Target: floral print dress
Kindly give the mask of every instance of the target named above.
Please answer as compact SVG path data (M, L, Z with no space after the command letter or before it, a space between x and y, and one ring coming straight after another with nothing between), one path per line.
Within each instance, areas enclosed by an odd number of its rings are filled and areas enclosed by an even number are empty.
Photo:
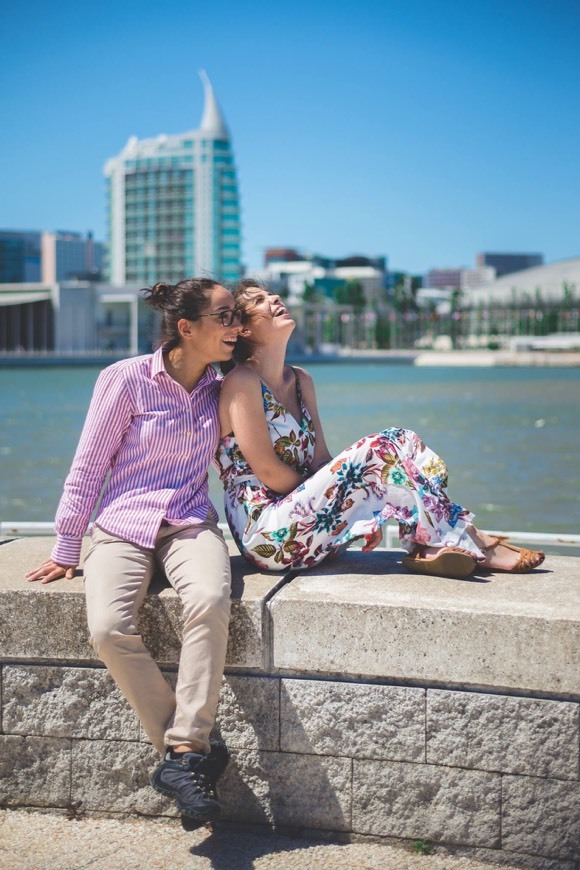
M416 545L461 546L480 558L482 554L465 532L473 515L448 499L446 494L447 470L443 461L424 444L416 433L406 429L389 428L359 440L314 474L309 469L314 455L315 433L311 418L302 398L298 377L295 372L301 415L299 422L278 402L266 384L262 383L263 406L273 446L277 456L304 477L304 481L287 495L277 494L260 482L246 461L232 433L220 440L216 458L225 492L225 509L229 527L241 553L259 568L269 570L311 567L357 538L371 534L391 518L398 521L401 546L410 553Z

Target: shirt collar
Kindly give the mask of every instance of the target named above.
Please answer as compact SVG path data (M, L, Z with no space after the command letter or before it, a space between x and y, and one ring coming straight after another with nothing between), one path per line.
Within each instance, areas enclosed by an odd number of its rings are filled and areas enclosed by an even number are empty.
M162 375L169 377L164 366L163 355L164 347L162 346L153 353L151 361L151 378L155 379ZM210 384L217 380L221 382L224 375L211 365L208 365L203 375L202 375L195 388L196 389Z
M163 360L163 352L164 348L162 346L157 349L152 356L151 365L151 377L155 378L162 373L166 373Z

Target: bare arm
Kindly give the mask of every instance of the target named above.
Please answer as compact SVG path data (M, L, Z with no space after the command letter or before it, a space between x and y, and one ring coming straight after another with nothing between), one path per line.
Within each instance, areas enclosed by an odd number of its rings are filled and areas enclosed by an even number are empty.
M220 399L220 420L222 436L233 432L246 460L259 480L275 493L286 494L296 488L304 480L301 475L277 457L270 438L264 410L261 386L258 376L250 370L240 366L227 376L222 387Z

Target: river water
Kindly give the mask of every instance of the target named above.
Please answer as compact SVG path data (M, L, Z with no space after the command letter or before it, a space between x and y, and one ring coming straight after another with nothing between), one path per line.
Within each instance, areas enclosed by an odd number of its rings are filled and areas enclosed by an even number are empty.
M362 436L393 425L413 429L446 460L449 470L449 493L453 500L473 510L481 527L508 530L561 533L580 533L580 370L563 368L429 368L380 363L314 364L310 369L317 385L318 403L329 447L333 454ZM51 521L78 439L99 368L87 367L40 367L36 368L0 368L0 519L4 521ZM212 471L210 490L220 517L224 518L219 481Z

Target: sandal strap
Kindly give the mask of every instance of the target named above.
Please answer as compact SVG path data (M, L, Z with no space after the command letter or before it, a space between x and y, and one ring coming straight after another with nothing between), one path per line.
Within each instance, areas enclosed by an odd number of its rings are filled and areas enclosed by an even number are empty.
M499 545L503 545L515 549L510 545L505 543L507 539L503 537L497 536L499 537L494 537L492 543L486 546L479 547L486 555L490 550L492 550Z
M541 551L535 551L516 546L508 542L506 538L502 537L495 537L493 543L482 549L486 555L492 550L499 545L519 554L519 558L516 564L510 569L504 569L506 573L527 573L542 564L545 558L545 554Z

